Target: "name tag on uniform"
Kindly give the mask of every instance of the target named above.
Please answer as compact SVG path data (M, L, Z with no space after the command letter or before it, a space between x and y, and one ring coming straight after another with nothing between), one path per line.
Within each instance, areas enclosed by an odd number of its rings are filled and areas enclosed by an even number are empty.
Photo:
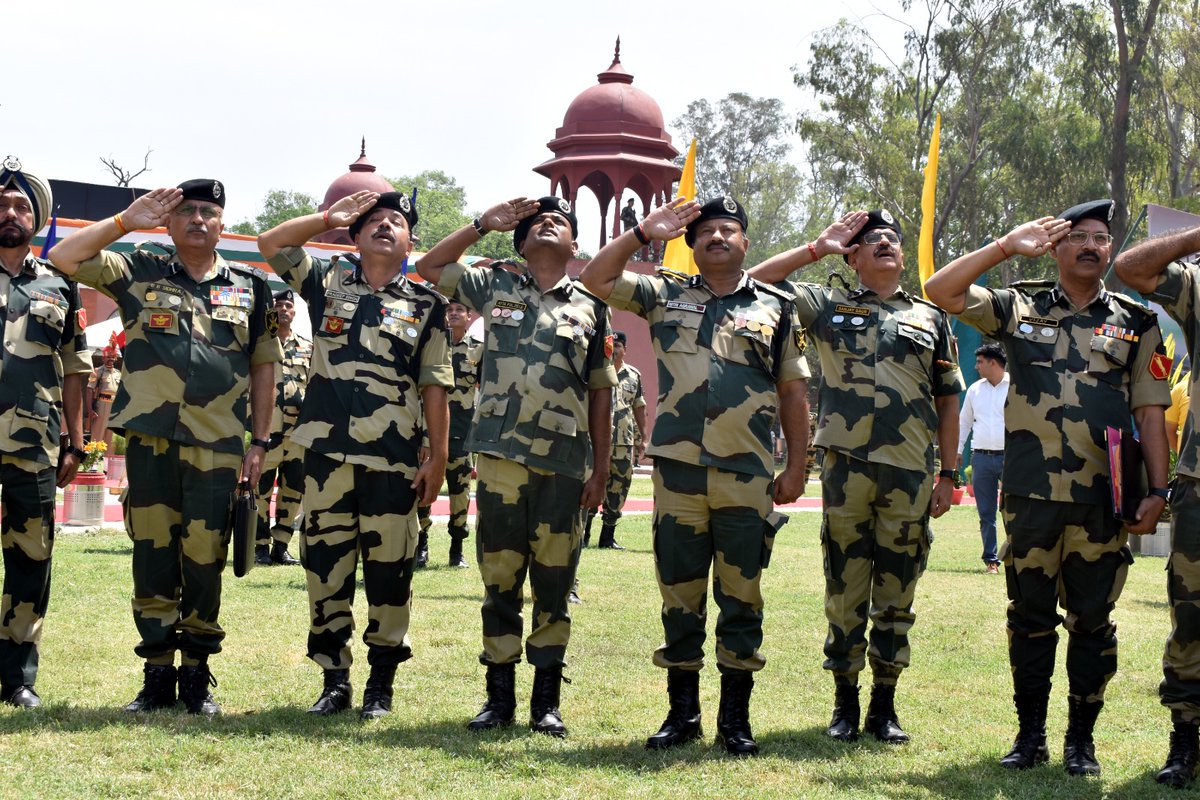
M665 308L684 310L696 313L704 313L707 305L699 304L676 300L668 300L665 304Z
M522 302L499 299L494 302L495 307L503 309L508 309L514 311L527 311L528 305Z
M175 320L175 316L174 312L157 312L150 315L148 323L148 327L152 329L165 329L173 327Z
M837 304L834 309L835 313L853 316L861 316L865 317L871 315L871 309L866 307L860 307L843 304Z
M326 293L326 308L341 308L347 310L351 310L356 307L360 299L358 295L329 289Z

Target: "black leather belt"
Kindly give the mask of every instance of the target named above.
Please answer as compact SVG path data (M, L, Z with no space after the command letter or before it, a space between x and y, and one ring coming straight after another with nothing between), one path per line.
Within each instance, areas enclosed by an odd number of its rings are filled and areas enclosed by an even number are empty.
M1000 456L1004 455L1004 450L995 450L977 449L973 448L972 451L973 454L982 454L987 455Z

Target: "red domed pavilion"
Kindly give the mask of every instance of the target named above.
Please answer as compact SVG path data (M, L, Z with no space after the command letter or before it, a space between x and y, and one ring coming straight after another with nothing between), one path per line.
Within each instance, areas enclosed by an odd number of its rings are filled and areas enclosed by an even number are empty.
M582 92L572 101L554 138L547 145L555 157L533 169L551 180L551 192L567 198L575 206L581 187L588 187L597 198L601 213L600 247L607 242L606 228L610 204L628 190L641 201L641 217L668 200L682 170L672 162L679 154L664 127L662 111L654 99L632 85L633 77L620 63L620 41L618 37L612 64L598 76L598 83ZM613 237L620 234L619 211L613 210Z
M336 179L331 183L318 210L323 212L339 200L357 191L367 190L382 193L395 191L394 187L381 175L377 174L375 165L368 160L365 154L365 136L362 141L359 158L349 166L349 171ZM354 246L346 228L331 230L314 237L314 241Z

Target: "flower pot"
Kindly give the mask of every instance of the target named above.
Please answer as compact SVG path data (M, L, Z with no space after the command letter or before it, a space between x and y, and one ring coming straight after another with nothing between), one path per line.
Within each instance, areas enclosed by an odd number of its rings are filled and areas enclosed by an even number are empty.
M964 488L960 487L955 487L952 492L952 504L957 505L961 504L963 498L964 492Z
M119 483L120 481L124 480L126 471L126 457L122 455L113 455L107 457L107 474L108 480Z
M104 522L105 482L105 474L98 472L80 472L64 491L64 516L66 524L82 526L99 526Z

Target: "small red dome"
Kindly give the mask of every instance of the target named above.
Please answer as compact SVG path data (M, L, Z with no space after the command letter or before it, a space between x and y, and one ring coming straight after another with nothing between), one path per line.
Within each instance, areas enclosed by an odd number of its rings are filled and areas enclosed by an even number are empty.
M376 167L365 157L365 137L360 152L360 157L353 163L349 165L349 172L335 179L328 188L319 210L324 211L341 199L357 191L367 190L381 193L395 191L394 187L382 176L376 173Z

